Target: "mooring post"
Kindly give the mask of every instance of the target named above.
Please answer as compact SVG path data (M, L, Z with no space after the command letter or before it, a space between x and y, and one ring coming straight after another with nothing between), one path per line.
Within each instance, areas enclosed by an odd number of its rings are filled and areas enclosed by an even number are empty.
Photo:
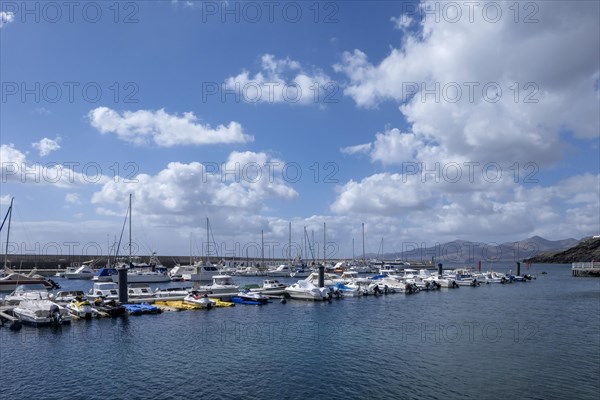
M318 285L320 288L324 287L324 272L325 268L324 265L319 265L318 270Z
M443 264L439 263L438 266L438 277L441 278L443 274Z
M127 303L128 301L128 290L127 273L128 269L123 266L117 269L118 273L119 283L119 302L122 303Z
M518 262L516 264L516 276L521 276L521 272L520 267L521 269L521 264L522 263Z

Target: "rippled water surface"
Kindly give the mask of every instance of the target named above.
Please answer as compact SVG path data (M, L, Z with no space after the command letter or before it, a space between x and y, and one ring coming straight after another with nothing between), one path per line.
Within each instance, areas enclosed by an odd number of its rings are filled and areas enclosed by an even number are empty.
M600 278L571 278L569 266L538 266L530 271L538 276L536 281L506 285L488 285L405 296L401 294L340 300L324 303L293 301L282 304L276 301L266 306L238 306L204 311L175 312L113 320L76 321L59 329L25 327L17 333L0 327L0 370L2 399L60 399L67 398L95 399L128 398L166 399L195 398L233 399L392 398L418 399L441 398L597 399L600 387ZM89 288L90 282L60 280L64 288ZM255 282L261 279L244 278L237 282Z

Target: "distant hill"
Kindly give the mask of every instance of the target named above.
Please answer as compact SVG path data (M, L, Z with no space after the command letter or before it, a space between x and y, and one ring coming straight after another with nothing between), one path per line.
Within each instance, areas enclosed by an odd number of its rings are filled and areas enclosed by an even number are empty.
M499 243L485 243L457 240L446 243L425 248L416 243L412 244L406 243L402 252L384 254L384 259L396 259L428 262L435 256L435 262L466 263L475 263L480 260L484 262L507 262L522 261L543 253L556 252L568 249L578 244L579 240L571 238L553 241L537 236L515 242ZM370 258L376 256L371 254Z
M566 264L574 262L590 262L593 260L600 261L600 238L588 238L583 240L575 246L563 251L545 252L527 260L528 262L537 263L547 263Z

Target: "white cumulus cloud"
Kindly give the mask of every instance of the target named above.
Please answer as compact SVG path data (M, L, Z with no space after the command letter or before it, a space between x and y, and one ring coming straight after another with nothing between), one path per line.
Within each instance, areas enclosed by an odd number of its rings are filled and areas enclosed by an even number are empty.
M9 23L13 22L14 20L14 14L11 12L0 11L0 28L1 28Z
M544 166L556 162L564 151L563 138L565 134L585 139L597 137L599 133L598 93L600 38L598 22L599 2L542 2L536 15L537 23L515 23L509 3L494 3L502 8L502 19L493 23L482 18L483 3L471 22L468 6L462 6L462 19L448 23L443 17L438 21L431 15L420 20L413 15L391 19L402 32L401 44L381 60L371 61L366 53L358 49L346 52L334 69L345 75L348 81L344 90L360 107L373 108L385 101L395 101L414 134L429 141L428 147L451 157L476 157L480 160L534 161ZM435 9L439 2L423 1L421 8ZM410 24L414 29L405 29Z
M152 143L161 147L170 147L184 145L197 145L245 143L253 141L253 136L245 134L241 125L233 121L226 125L218 125L215 129L207 124L201 123L193 113L187 112L180 115L169 114L164 109L156 110L125 111L121 113L106 107L99 107L90 111L88 115L91 125L103 134L110 133L116 134L119 139L138 145L147 145Z
M59 144L60 138L56 138L56 141L48 138L44 138L37 142L32 143L32 147L33 147L39 151L39 156L43 157L61 148Z
M186 163L172 162L155 175L137 174L135 183L126 183L121 180L115 180L105 183L101 189L92 196L92 203L97 204L99 213L106 214L112 212L106 207L113 206L122 207L131 192L134 196L136 205L135 210L149 219L163 222L178 221L187 223L205 215L219 216L225 220L234 218L239 221L241 215L253 215L259 213L265 206L268 199L292 200L299 195L288 183L281 172L284 162L266 155L266 153L246 152L232 152L226 161L220 165L207 165L196 162Z
M326 103L331 100L337 91L337 86L328 75L317 69L313 68L307 71L299 62L289 59L277 59L274 55L264 54L261 58L261 70L252 76L249 71L244 71L237 75L227 78L223 84L228 91L235 91L244 101L254 103L280 103L297 104Z

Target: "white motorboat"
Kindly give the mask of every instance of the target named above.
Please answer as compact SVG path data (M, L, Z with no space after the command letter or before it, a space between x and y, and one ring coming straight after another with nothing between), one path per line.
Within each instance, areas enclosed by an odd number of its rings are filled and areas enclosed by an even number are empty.
M195 268L191 272L187 272L182 274L182 280L186 281L199 282L211 282L214 276L220 275L219 269L216 266L208 264L200 264L192 266Z
M241 267L235 270L235 275L242 276L258 276L265 275L265 272L253 266L248 266L246 267Z
M299 267L295 267L293 271L290 275L291 277L298 278L304 278L308 277L312 273L313 273L312 269L309 268L305 266L297 266Z
M61 305L65 305L73 301L79 299L83 300L87 298L85 294L82 290L67 290L65 291L60 291L56 293L52 299L56 303Z
M499 272L490 271L489 272L485 272L480 274L474 274L475 280L476 278L478 282L489 284L495 283L499 283L503 284L509 282L509 280L506 276L506 275L498 273Z
M150 286L144 283L135 283L128 286L128 297L134 299L153 298L155 297L154 293L150 287Z
M184 297L183 301L187 303L198 305L202 308L211 309L215 304L215 302L209 299L206 293L201 293L197 291L193 291Z
M49 300L24 300L13 310L14 314L22 323L35 326L58 325L70 323L71 318L67 309Z
M290 264L281 264L283 265L279 265L276 269L267 271L267 276L272 277L290 277L291 275L294 271L291 266Z
M385 292L386 289L392 289L397 292L405 292L408 282L399 277L395 276L387 276L380 279L373 281L378 285L381 290Z
M65 278L70 279L83 279L87 280L93 278L95 274L95 271L87 265L89 263L84 263L84 265L77 267L73 270L72 267L67 269L67 271L63 274Z
M324 275L324 286L333 286L338 283L344 283L344 280L339 276L335 274L325 272ZM319 273L317 272L312 272L305 280L313 284L314 285L318 285L318 281Z
M343 272L340 278L345 284L357 284L361 285L368 284L372 283L372 280L368 278L364 277L360 277L358 271L348 270Z
M334 287L335 292L340 294L344 297L353 297L360 296L364 293L360 285L353 283L346 284L344 283L337 283Z
M453 278L458 286L470 286L474 287L480 285L476 278L474 278L470 270L466 269L457 269L453 271L454 276L445 275L446 277Z
M22 300L50 300L50 294L43 284L34 284L20 285L10 294L5 296L4 300L7 305L15 305L19 304Z
M213 278L213 283L210 285L196 287L195 289L202 291L207 291L214 295L221 295L225 294L230 295L235 295L239 290L239 285L233 284L231 276L227 275L214 275Z
M90 289L88 293L88 297L92 299L101 298L109 300L118 300L118 284L111 282L98 282L93 285L92 289Z
M75 299L68 303L66 307L71 314L79 318L90 319L98 316L98 312L92 306L88 300L84 299L78 299L80 300Z
M300 280L285 289L285 292L293 299L311 300L320 301L326 300L330 298L331 294L328 288L320 288L309 281L305 280Z
M265 295L271 295L275 296L284 294L287 286L274 279L268 279L263 281L262 287L255 288L251 288L250 291Z
M453 278L447 277L443 277L445 276L440 277L436 275L433 275L428 278L423 279L424 282L436 283L438 285L443 288L454 288L458 287L458 285Z

